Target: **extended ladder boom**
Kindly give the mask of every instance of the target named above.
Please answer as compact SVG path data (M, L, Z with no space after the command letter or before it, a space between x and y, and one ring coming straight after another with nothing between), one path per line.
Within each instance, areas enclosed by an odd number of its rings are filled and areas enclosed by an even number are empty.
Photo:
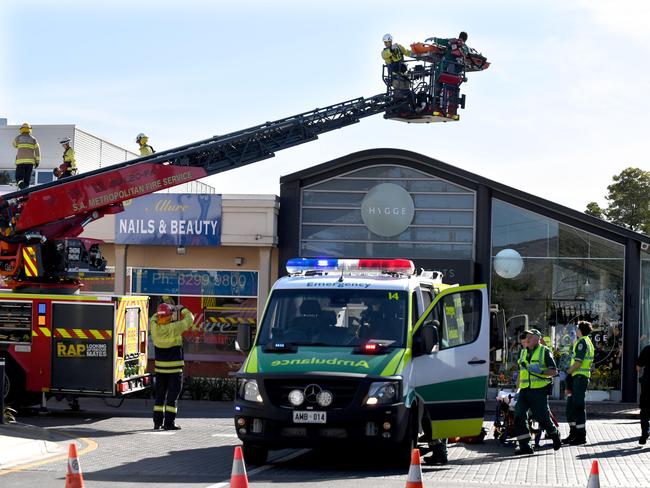
M123 202L132 198L162 190L272 157L278 151L317 139L318 135L356 123L362 118L385 112L395 103L389 94L381 94L368 98L358 98L224 135L215 137L42 185L6 194L0 198L0 274L10 278L9 285L15 288L59 287L63 284L77 286L76 276L81 272L102 272L107 263L100 254L98 241L76 238L87 224L106 215L123 211Z

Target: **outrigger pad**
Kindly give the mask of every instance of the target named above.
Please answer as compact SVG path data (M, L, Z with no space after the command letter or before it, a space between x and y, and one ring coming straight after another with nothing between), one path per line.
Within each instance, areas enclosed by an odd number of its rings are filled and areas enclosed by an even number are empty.
M459 115L448 116L441 112L433 111L435 112L424 113L404 112L392 114L385 114L384 117L391 120L400 121L410 123L425 123L448 122L459 121Z

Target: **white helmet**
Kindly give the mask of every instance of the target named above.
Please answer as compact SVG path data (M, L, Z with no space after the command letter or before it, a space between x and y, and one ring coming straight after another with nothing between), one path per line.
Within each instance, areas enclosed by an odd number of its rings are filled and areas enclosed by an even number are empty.
M139 133L136 138L136 142L138 142L142 139L148 137L143 133Z
M393 38L391 34L385 34L383 37L383 42L391 42L392 44Z

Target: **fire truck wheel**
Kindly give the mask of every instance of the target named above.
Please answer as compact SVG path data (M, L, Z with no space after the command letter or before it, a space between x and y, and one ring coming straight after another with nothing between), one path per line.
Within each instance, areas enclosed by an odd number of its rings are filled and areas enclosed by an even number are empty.
M244 459L247 464L259 466L263 465L266 463L268 456L268 448L260 446L252 445L248 443L243 443L243 451Z

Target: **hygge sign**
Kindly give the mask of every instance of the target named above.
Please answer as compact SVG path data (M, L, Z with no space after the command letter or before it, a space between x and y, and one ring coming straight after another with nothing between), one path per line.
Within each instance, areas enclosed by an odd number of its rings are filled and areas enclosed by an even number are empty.
M380 236L389 237L398 235L408 228L414 217L414 203L409 193L401 186L391 183L382 183L369 190L362 202L361 206L362 220L371 232Z
M221 222L221 195L160 194L143 196L125 203L125 211L117 215L116 222L116 244L123 244L190 246L220 246Z

